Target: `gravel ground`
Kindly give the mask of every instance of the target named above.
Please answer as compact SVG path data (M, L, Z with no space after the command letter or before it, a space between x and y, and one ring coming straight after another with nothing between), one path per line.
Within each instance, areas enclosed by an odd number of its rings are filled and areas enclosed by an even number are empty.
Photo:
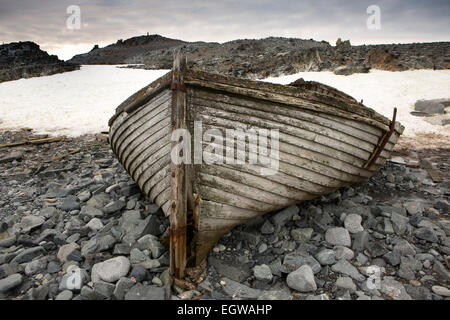
M211 299L356 300L436 300L449 299L450 263L449 176L450 148L419 149L399 147L392 160L370 180L319 198L260 217L236 228L224 236L209 254L206 269L191 270L196 281L174 282L167 271L169 262L165 238L168 222L159 208L142 197L139 190L115 158L103 136L88 136L40 145L26 145L0 149L0 299L53 299L57 300L114 299ZM40 137L23 130L0 132L0 144Z

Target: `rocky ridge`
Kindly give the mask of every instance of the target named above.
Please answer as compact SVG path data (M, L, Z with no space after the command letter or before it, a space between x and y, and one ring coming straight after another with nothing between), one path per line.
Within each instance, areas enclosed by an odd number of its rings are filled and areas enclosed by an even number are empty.
M144 198L137 187L116 159L104 138L88 136L42 145L29 145L0 149L0 298L13 299L95 300L100 299L189 299L374 300L436 300L449 299L450 264L449 183L449 150L398 150L390 163L367 182L341 189L331 194L257 218L234 229L223 237L209 254L207 268L202 274L198 286L184 287L172 280L167 270L169 262L165 238L168 222L159 208ZM0 144L31 138L28 131L5 131L0 136ZM442 178L430 173L431 168L440 172Z
M258 79L306 71L334 71L338 74L346 75L358 72L368 72L371 68L390 71L398 71L418 69L448 69L450 65L450 43L448 42L351 46L349 41L338 41L334 47L325 41L306 40L293 38L272 37L256 40L243 39L223 43L189 42L168 39L157 35L152 35L133 38L104 48L96 48L88 53L76 56L69 61L82 64L144 64L133 68L160 69L171 69L173 59L173 51L180 49L184 50L192 66L200 70L234 76ZM128 41L135 44L134 39L139 39L138 45L131 47L124 44ZM120 51L128 52L126 55L116 54ZM156 46L160 42L164 44L164 48ZM139 41L144 41L145 45L139 45Z
M0 82L16 80L18 79L50 75L70 71L78 70L81 67L75 63L64 62L54 55L50 55L46 52L41 50L38 44L32 42L19 42L0 45Z

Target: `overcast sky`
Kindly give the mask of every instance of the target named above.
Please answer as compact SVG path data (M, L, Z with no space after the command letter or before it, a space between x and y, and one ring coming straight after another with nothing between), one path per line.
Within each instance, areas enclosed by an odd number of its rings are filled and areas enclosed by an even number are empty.
M353 44L398 43L444 41L450 41L450 0L327 0L168 0L164 1L140 0L0 0L0 42L26 41L30 40L40 44L41 48L64 59L69 59L75 54L87 52L96 44L104 46L122 39L149 33L190 41L209 41L222 42L244 38L262 38L270 36L294 37L329 41L333 46L337 38L350 39ZM77 5L81 10L81 28L73 30L67 29L67 20L71 15L67 13L67 8L72 5ZM367 8L372 5L377 5L381 10L379 31L368 29L367 20L372 15L367 13Z

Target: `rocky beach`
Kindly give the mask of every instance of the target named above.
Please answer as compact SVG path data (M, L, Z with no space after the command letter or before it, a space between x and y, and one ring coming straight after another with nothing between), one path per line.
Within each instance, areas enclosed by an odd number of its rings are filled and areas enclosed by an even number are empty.
M450 208L449 149L447 144L440 148L412 147L407 138L398 144L393 157L377 174L366 182L341 189L331 194L254 219L226 234L209 254L207 265L190 271L186 281L173 280L168 273L167 220L159 208L144 198L137 187L115 158L104 134L88 135L40 144L30 142L49 138L25 129L1 131L0 145L22 142L26 144L0 148L0 295L1 299L66 300L204 299L351 300L440 300L449 298Z
M76 56L67 62L49 55L30 41L0 46L0 109L4 111L0 121L0 299L15 300L400 300L448 300L450 296L450 202L449 87L449 42L352 46L349 41L339 39L335 46L323 41L273 37L257 40L237 40L223 43L189 42L151 34L118 41L103 48L96 45L90 52ZM105 133L108 120L116 106L132 93L165 74L171 68L174 50L183 49L192 67L199 70L284 84L303 78L324 83L350 94L389 118L395 105L399 109L398 119L406 128L391 159L369 180L318 198L259 217L235 228L220 239L201 266L189 269L185 280L173 279L169 273L168 220L160 208L148 200L114 156ZM34 101L40 101L38 110Z

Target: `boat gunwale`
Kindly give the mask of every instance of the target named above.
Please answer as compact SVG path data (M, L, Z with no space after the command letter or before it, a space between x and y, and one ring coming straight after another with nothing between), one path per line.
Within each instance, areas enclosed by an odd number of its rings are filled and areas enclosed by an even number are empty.
M338 97L317 92L307 88L300 88L293 85L284 85L267 82L233 77L191 69L186 69L184 76L184 81L185 85L189 86L209 88L233 94L242 95L262 100L266 100L298 107L300 101L307 101L320 104L317 108L302 105L302 109L317 111L350 119L366 123L372 126L378 127L384 131L389 131L391 120L372 109L358 102L353 98L347 98L348 94ZM110 119L108 123L110 126L122 112L132 113L150 101L156 95L163 90L170 88L173 72L169 71L168 73L144 87L132 95L118 106L115 113ZM404 132L404 127L399 122L395 122L395 131L400 135ZM276 95L293 100L289 103L276 99ZM335 91L342 92L334 87L330 94ZM326 85L323 90L329 90ZM246 90L245 95L240 91Z

